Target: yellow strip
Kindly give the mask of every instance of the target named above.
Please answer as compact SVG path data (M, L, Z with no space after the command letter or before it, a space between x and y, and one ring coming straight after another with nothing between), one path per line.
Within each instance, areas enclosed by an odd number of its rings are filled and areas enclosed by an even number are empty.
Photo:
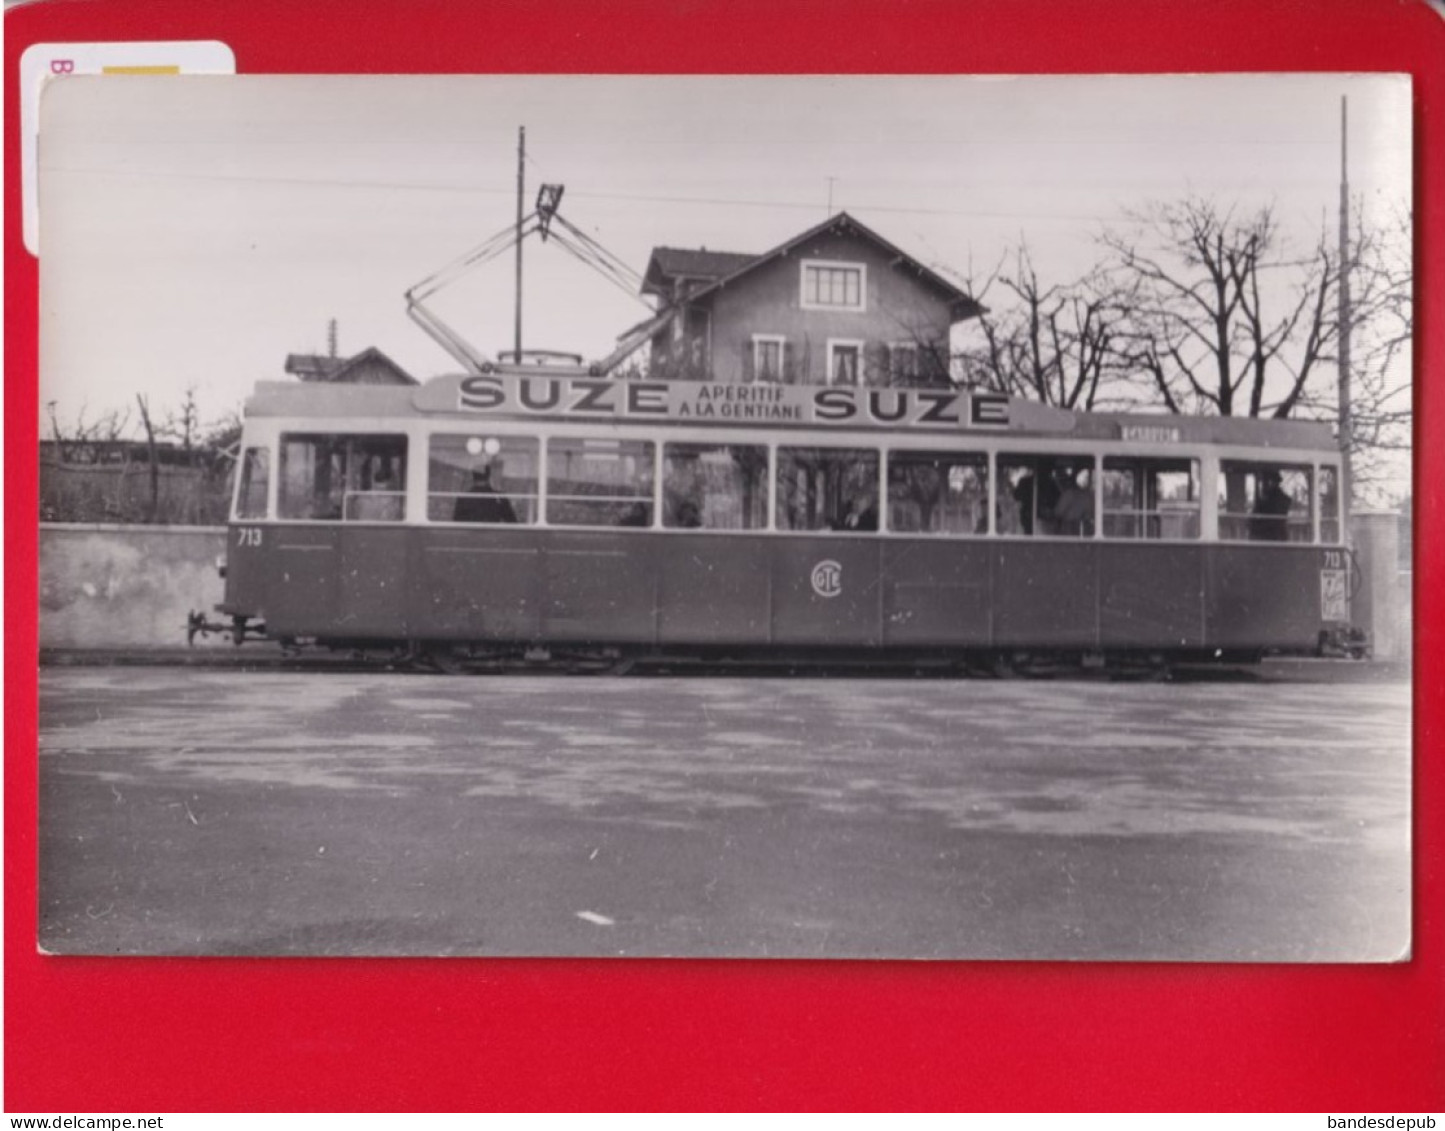
M181 69L179 65L141 65L133 66L109 65L102 67L102 74L158 75L165 74L179 74Z

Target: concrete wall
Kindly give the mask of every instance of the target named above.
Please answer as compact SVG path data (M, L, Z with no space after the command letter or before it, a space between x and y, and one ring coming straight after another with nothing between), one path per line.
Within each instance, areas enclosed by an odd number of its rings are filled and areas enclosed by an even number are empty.
M1350 515L1350 538L1361 575L1361 583L1354 597L1351 612L1353 623L1369 632L1374 658L1397 661L1410 659L1412 643L1412 612L1411 573L1400 570L1399 555L1400 515L1393 511L1356 511Z
M199 610L216 620L212 607L222 599L223 583L215 567L216 558L224 552L226 532L222 527L165 527L41 524L39 544L39 642L43 648L139 648L184 646L187 612Z

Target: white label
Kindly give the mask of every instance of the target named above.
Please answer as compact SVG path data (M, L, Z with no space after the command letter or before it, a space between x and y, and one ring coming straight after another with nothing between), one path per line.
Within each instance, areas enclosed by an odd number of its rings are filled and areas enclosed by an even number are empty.
M33 254L38 255L38 155L39 109L42 90L48 81L74 75L110 75L235 74L235 55L226 44L216 41L180 41L176 42L136 42L36 44L26 49L21 57L19 72L20 91L23 235L25 246Z
M1320 573L1321 591L1321 618L1326 621L1344 622L1348 620L1347 572L1342 569L1322 569Z

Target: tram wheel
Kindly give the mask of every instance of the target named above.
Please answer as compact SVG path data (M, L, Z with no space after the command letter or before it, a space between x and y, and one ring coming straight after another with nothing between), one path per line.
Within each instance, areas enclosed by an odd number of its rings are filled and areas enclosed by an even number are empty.
M1006 655L1000 654L994 658L990 669L993 676L999 679L1013 679L1018 678L1019 672L1012 658Z
M420 658L422 663L432 668L439 674L452 675L464 674L465 666L463 658L450 648L433 648L425 651Z

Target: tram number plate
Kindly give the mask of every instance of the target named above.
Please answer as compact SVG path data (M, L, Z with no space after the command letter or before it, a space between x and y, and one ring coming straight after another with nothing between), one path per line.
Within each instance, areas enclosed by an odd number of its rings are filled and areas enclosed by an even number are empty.
M1326 621L1347 621L1348 617L1347 574L1344 569L1327 569L1320 570L1321 594L1321 618Z
M246 547L258 547L262 545L262 530L258 527L237 527L237 546Z

